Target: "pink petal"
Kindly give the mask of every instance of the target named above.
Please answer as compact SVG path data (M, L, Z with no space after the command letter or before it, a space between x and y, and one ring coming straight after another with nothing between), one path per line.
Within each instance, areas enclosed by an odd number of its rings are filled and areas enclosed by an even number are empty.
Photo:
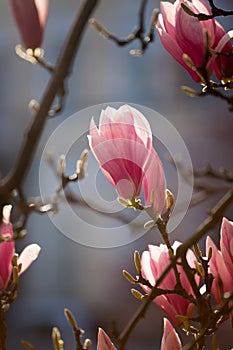
M176 317L178 314L173 304L171 304L165 295L161 295L157 297L156 297L153 302L157 305L165 312L172 322L178 326L181 325L182 322Z
M156 282L157 276L157 270L154 270L152 265L151 262L150 252L148 251L144 251L142 254L141 258L142 276L149 281L152 286L154 286ZM148 290L146 287L146 291L148 292ZM144 288L144 286L141 287Z
M228 268L229 271L232 275L232 279L233 277L233 222L230 221L225 218L223 218L221 227L220 236L220 244L221 250L225 263Z
M143 187L145 200L145 204L148 206L153 205L154 212L157 214L161 214L163 210L165 202L165 176L162 164L158 155L153 148L150 153L145 171L145 176L143 180ZM150 201L153 197L153 203Z
M201 13L199 12L209 15L213 14L212 13L210 8L204 0L192 0L193 7L196 9L195 13Z
M178 63L180 63L188 72L191 75L192 79L198 82L200 81L200 77L195 72L192 68L187 65L183 58L183 54L184 54L177 42L171 35L162 30L160 23L161 22L158 22L157 27L158 34L160 38L161 42L164 47Z
M49 3L49 0L10 0L11 8L14 18L19 30L25 48L35 48L40 46L43 39L43 35L47 19Z
M209 266L210 273L214 276L214 280L212 286L212 291L216 301L218 303L221 301L220 296L219 283L218 281L220 278L223 286L223 291L226 292L233 290L233 280L228 269L228 267L225 263L222 254L217 248L209 236L208 236L206 240L206 249L207 253L208 251L211 246L212 250L212 256L210 261Z
M218 79L231 78L233 75L233 58L232 56L226 57L228 56L213 56L215 73ZM232 47L231 40L233 37L233 30L232 30L227 33L225 33L219 41L218 44L215 49L217 52L228 53L232 53L233 49Z
M142 276L150 282L153 287L157 280L166 268L170 262L168 254L168 250L165 244L161 244L160 246L149 245L149 250L143 252L141 259L142 272ZM190 302L181 296L174 294L165 294L159 296L154 299L154 303L163 309L172 320L175 324L180 325L181 321L176 317L177 315L192 316L194 311L193 304L190 308ZM175 276L174 271L170 271L168 274L160 284L159 287L164 289L173 290L176 284L176 280ZM182 243L176 241L172 246L175 252L177 247ZM142 285L141 287L149 294L150 289L147 287ZM192 293L190 285L188 285L187 292ZM184 271L180 268L179 272L184 275Z
M15 250L14 245L15 247L14 241L10 241L8 242L4 242L0 243L0 262L1 260L0 269L0 290L6 288L7 285L11 275L12 269L12 259L15 252ZM9 237L13 237L13 230L12 225L10 221L10 217L12 206L10 205L6 205L3 207L2 216L2 222L0 225L0 231L1 235L5 236L8 235Z
M1 260L0 269L0 290L5 289L7 285L11 275L12 271L12 259L15 252L14 246L14 242L13 241L11 242L6 242L0 243L0 262Z
M183 58L183 52L180 47L177 43L176 39L174 36L174 32L171 34L165 30L164 25L163 18L160 13L158 18L158 22L156 27L158 32L158 34L162 44L167 51L173 56L173 58L181 64L183 65L184 63L182 56Z
M166 319L164 319L164 330L161 345L161 350L182 350L182 345L178 335L175 330L172 326L170 322Z
M160 5L160 9L161 13L159 16L158 21L158 25L161 26L161 22L163 22L164 29L174 40L175 38L175 31L174 31L176 23L176 18L177 6L174 4L167 2L161 2Z
M152 136L150 126L144 115L134 108L127 105L123 105L117 110L113 109L115 108L108 107L103 111L101 113L100 120L99 125L100 123L100 136L104 137L106 140L111 139L127 139L136 141L139 143L143 143L147 148L151 147L152 143Z
M111 341L107 334L102 330L104 329L99 328L98 331L98 335L97 350L116 350L116 349L114 345Z
M181 8L177 13L176 19L175 34L177 42L183 52L189 56L197 67L202 65L204 57L204 35L203 28L201 24L198 19L189 15ZM185 2L186 6L189 6L192 10L192 7Z
M22 264L22 267L20 273L21 274L29 267L34 260L36 260L39 254L41 249L39 245L35 244L30 244L23 250L18 259L18 264Z

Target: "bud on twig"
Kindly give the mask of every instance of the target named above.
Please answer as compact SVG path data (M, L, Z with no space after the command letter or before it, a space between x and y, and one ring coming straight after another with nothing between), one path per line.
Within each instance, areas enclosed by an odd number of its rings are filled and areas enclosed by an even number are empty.
M144 228L147 229L151 228L155 226L156 226L156 224L154 220L150 220L144 224Z
M151 28L154 28L156 26L158 19L159 12L160 12L158 8L156 8L152 11L151 22Z
M218 339L216 334L213 334L212 339L212 349L215 350L219 350Z
M195 253L198 258L202 258L202 254L197 243L196 242L193 246L194 250Z
M14 265L12 273L13 275L13 282L16 286L18 283L19 278L18 273L18 268L19 267L15 266Z
M197 273L203 278L205 278L205 271L202 265L203 264L198 263L195 259L194 263L196 268Z
M210 245L208 252L208 260L209 262L212 257L212 248Z
M143 300L144 299L144 295L142 293L135 289L131 289L131 292L135 298L139 300Z
M191 97L194 97L201 96L201 94L193 89L187 86L181 86L182 91L184 92Z
M87 163L88 151L86 148L82 153L81 156L80 160L77 161L76 168L76 174L78 175L78 179L80 180L86 176L85 171Z
M124 199L119 197L117 199L120 204L127 208L131 205L128 203L129 202Z
M90 348L92 344L91 340L89 339L85 339L83 346L83 350L87 350L90 349Z
M22 341L23 346L27 349L30 350L35 350L33 346L29 343L26 341Z
M135 249L134 256L134 263L137 271L140 272L141 270L141 266L140 255L138 251L136 250Z
M137 282L137 280L133 278L133 277L128 271L124 270L122 272L124 277L131 283L134 284L138 283Z
M61 350L65 349L63 347L64 343L62 339L61 338L60 332L58 328L56 327L54 327L52 331L52 336L54 348L54 350Z
M174 205L175 201L174 196L170 190L168 189L167 188L165 192L166 198L166 208L169 210L171 210Z
M38 102L34 99L30 100L30 101L28 105L29 109L32 113L37 114L40 108L40 106Z
M59 165L58 170L60 175L63 176L65 172L66 166L65 155L61 155L59 161Z
M77 329L78 328L77 325L76 321L74 317L69 309L65 308L64 311L64 313L68 321L73 329Z
M89 24L98 32L105 38L109 38L109 34L106 28L105 28L93 18L92 17L89 21Z

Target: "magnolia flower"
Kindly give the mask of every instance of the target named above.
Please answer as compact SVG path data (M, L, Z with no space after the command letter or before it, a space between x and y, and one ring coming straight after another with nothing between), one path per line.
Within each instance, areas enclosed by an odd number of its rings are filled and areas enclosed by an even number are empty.
M200 21L195 17L188 14L182 9L181 5L182 3L194 13L203 13L207 15L211 15L211 10L203 0L192 0L191 2L186 0L176 0L174 4L167 2L161 2L161 13L159 16L157 26L157 30L162 44L165 48L173 57L177 61L186 69L195 81L200 81L200 77L193 68L188 65L184 58L188 56L191 60L195 67L200 67L204 62L206 43L206 32L208 35L208 44L209 48L214 49L225 32L220 33L220 31L217 32L216 26L220 26L215 19L210 19L206 21ZM210 61L213 63L206 66L208 77L212 74L214 61Z
M178 335L173 327L169 321L165 317L164 319L164 331L161 344L161 350L182 350L182 345Z
M98 333L98 339L97 346L97 350L116 350L115 346L113 344L108 336L103 330L104 329L99 328Z
M40 46L43 40L44 31L46 24L48 14L49 0L10 0L11 9L14 19L19 30L22 42L25 48L30 48L34 49Z
M220 303L222 298L222 293L229 292L233 292L233 222L228 221L226 218L223 218L221 228L220 246L221 250L218 250L216 246L209 236L207 237L206 244L206 251L208 252L211 246L212 252L212 256L209 263L209 270L214 278L212 286L212 291L215 299L217 303Z
M161 244L160 246L148 245L148 251L144 251L141 258L142 274L143 277L150 282L151 285L154 286L157 280L163 272L170 262L167 245ZM182 296L175 294L165 294L158 296L154 299L154 303L155 303L162 308L176 325L181 325L181 320L176 315L189 316L193 316L194 310L194 305L190 301L186 299ZM172 290L175 288L176 283L176 279L175 274L172 268L160 284L159 287L163 289ZM180 279L183 289L189 294L193 294L193 292L186 275L182 267L178 265L177 268L180 275ZM187 255L187 260L191 268L195 268L195 257L194 253L190 250L188 250ZM181 243L176 241L172 247L175 253L177 248ZM150 288L148 286L142 285L142 288L148 293L150 292ZM198 277L196 277L196 282L198 282Z
M215 55L213 59L214 63L214 71L216 75L219 80L232 80L233 76L233 55L232 57L233 49L231 39L233 36L233 31L231 30L230 32L226 33L225 31L219 23L216 23L216 40L217 44L215 48L216 52L226 54L232 54L228 56L226 55Z
M2 218L2 222L0 226L0 235L6 240L0 243L0 290L6 289L12 273L12 259L15 254L15 246L13 238L13 229L10 220L11 207L12 206L8 205L3 207ZM22 274L31 264L37 257L39 253L41 248L36 244L31 244L24 249L20 255L18 259L18 264L21 265L20 274Z
M152 145L152 135L150 126L144 115L134 108L127 105L122 105L118 110L108 107L100 113L99 130L92 118L90 128L90 134L88 136L90 147L101 168L104 175L116 189L121 197L127 200L131 200L139 195L142 188L144 189L146 205L153 205L155 212L161 213L164 207L165 191L165 181L163 168L160 160ZM154 200L150 200L153 196Z

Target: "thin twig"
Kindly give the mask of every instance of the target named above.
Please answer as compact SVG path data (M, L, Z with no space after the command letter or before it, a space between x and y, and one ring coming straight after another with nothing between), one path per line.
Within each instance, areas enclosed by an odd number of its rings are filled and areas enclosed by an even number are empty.
M95 19L94 18L90 19L90 23L94 29L98 31L103 37L111 40L119 46L125 46L131 43L137 39L140 43L140 49L134 49L130 50L130 54L138 56L144 53L145 50L148 46L154 39L154 30L157 20L159 11L156 9L153 10L152 13L149 30L147 34L145 34L145 11L148 0L141 0L140 7L138 13L138 23L133 30L127 37L123 38L118 37L114 34L110 32Z

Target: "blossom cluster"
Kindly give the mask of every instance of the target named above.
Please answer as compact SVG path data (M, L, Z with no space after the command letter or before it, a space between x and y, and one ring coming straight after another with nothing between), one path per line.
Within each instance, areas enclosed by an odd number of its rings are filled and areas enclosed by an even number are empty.
M148 159L145 154L151 150L151 133L145 118L140 112L133 108L125 105L116 110L109 107L100 114L99 130L92 119L90 126L90 132L89 141L92 152L99 163L103 173L116 189L121 196L129 200L139 195L142 186L145 198L152 195L156 202L150 203L146 201L145 205L151 205L155 211L155 220L161 220L161 216L164 209L164 179L163 168L154 148L152 155L156 155L153 160L149 177L146 170L151 167L146 166ZM197 269L198 263L198 258L190 248L187 252L186 259L190 270L196 271L194 280L199 292L204 294L200 279L210 275L213 279L211 286L211 291L215 299L216 307L220 306L226 296L233 292L233 222L223 217L220 236L220 250L218 250L209 235L206 240L206 257L201 261L208 261L208 271ZM171 268L159 285L165 292L155 297L154 303L163 309L174 325L185 329L184 320L192 320L195 315L195 293L187 275L187 271L178 263L175 270ZM140 263L135 263L140 273L141 286L148 295L163 272L168 266L171 260L171 253L173 257L181 243L176 241L171 247L166 243L159 246L149 245L148 250L143 252ZM181 349L181 343L177 334L169 321L164 320L164 333L161 346L161 350L170 350L173 343L172 349ZM99 334L99 342L105 342L101 349L115 349L107 335L102 330ZM138 281L126 272L126 278L134 284ZM184 293L179 294L175 290L178 281ZM127 180L126 187L119 186L119 182ZM143 181L145 177L148 176L147 187ZM154 181L149 181L152 176ZM134 148L131 143L135 143ZM159 207L157 203L162 203Z
M194 334L197 339L199 330L192 327L193 322L200 323L200 299L208 305L210 316L222 312L220 321L212 326L210 333L215 331L223 320L230 318L233 325L232 295L233 291L233 222L223 217L220 232L220 250L209 236L206 239L206 256L196 252L190 244L184 258L176 255L183 243L176 241L171 245L166 229L174 202L174 196L167 190L163 166L159 156L155 149L151 128L145 116L138 110L128 105L124 105L117 109L109 106L101 112L98 126L92 118L88 138L90 148L100 167L103 174L116 190L119 196L119 202L127 207L146 211L152 221L152 225L158 227L164 242L158 246L149 243L148 249L142 253L141 258L137 255L135 264L138 274L134 279L127 271L125 275L130 282L139 286L145 295L134 289L133 294L141 300L147 300L153 295L152 301L163 310L168 318L164 318L164 331L160 350L182 350L182 345L174 326ZM212 87L211 77L215 75L224 88L229 87L223 84L233 82L233 53L231 40L233 36L233 30L227 32L215 18L209 5L203 0L177 0L173 3L167 2L160 2L160 12L155 28L163 46L177 62L185 68L194 81L202 83L207 88ZM37 257L41 248L35 244L28 245L19 256L16 254L13 228L10 218L12 205L4 205L2 212L2 221L0 225L0 276L1 312L5 312L7 308L16 296L12 296L18 282L18 278L31 264ZM42 45L49 9L49 0L9 0L12 14L19 31L23 48L34 55L36 49ZM103 329L99 328L98 335L97 350L117 350L115 346ZM159 280L171 263L173 264L158 284ZM49 65L49 71L54 70Z

